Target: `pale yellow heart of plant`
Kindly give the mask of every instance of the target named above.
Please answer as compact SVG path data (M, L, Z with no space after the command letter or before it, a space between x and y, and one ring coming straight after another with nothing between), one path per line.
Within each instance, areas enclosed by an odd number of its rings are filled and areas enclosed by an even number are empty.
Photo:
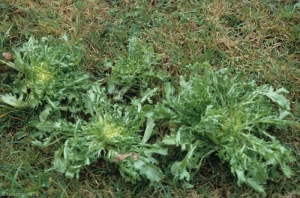
M53 77L53 76L52 72L48 70L48 68L47 64L43 63L41 63L41 64L37 66L38 65L33 66L33 71L35 72L36 76L38 82L44 83L50 81Z
M122 131L122 128L120 127L118 127L113 124L109 123L105 123L103 128L104 134L108 139L109 139L119 136L123 136L121 135Z

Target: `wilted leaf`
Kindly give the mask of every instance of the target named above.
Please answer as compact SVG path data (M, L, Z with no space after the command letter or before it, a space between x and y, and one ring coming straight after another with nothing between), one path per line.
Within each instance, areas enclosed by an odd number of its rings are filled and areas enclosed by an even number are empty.
M9 52L5 52L1 54L3 55L3 56L7 61L11 61L15 58L13 58L13 54Z
M116 163L120 163L119 162L124 160L129 157L132 157L134 161L137 161L139 157L140 156L136 153L131 152L129 153L121 154L117 154L114 159L113 161Z

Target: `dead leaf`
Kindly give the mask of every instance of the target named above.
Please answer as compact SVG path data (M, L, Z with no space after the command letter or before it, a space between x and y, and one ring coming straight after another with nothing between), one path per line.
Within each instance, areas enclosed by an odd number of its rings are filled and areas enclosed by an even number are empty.
M121 154L117 154L115 158L114 157L114 161L115 163L119 163L119 162L124 160L129 157L131 157L135 160L133 161L137 161L139 156L137 155L139 154L131 152L129 153Z
M189 21L191 22L189 22L191 27L195 30L198 30L198 27L196 23L192 20Z
M2 56L8 61L12 61L14 58L13 59L13 54L9 52L5 52L1 54L3 55Z

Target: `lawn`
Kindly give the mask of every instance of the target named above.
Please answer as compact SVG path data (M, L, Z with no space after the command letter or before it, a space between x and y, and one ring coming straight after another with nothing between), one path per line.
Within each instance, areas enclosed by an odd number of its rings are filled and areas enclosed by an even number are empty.
M0 6L0 196L35 197L293 197L300 196L300 46L300 0L256 0L252 1L216 0L150 0L146 1L120 0L72 0L51 1L37 0L1 0Z

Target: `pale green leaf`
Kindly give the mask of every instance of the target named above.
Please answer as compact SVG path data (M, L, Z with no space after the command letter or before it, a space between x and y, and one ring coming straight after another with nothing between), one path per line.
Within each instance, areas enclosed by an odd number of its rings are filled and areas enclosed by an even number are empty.
M244 171L238 169L236 170L235 171L235 172L237 176L238 180L237 184L238 182L238 185L240 185L246 181L246 177L245 176Z
M35 146L42 148L45 148L45 145L41 142L37 140L30 142Z
M145 143L148 141L151 136L153 129L155 125L154 120L150 119L152 118L147 118L147 122L145 132L143 137L142 142Z
M168 135L167 137L166 135L162 141L163 144L166 145L176 145L176 139L174 138L177 138L173 136L175 135L170 136Z
M246 184L257 192L259 192L264 198L266 195L266 193L262 185L260 184L256 181L251 178L248 178L245 182Z
M171 87L173 86L169 83L165 83L164 85L164 89L166 97L166 100L169 102L171 102L171 99L175 91L174 87Z
M50 122L44 122L42 123L38 123L36 126L38 130L45 132L51 132L56 130L60 128L61 127L61 123L59 122L54 123Z
M182 161L178 161L172 164L171 171L172 173L175 177L175 179L179 179L181 180L186 179L184 180L189 181L191 176L187 169L191 170L192 166L193 165L189 163L194 160L192 160L194 153L194 152L197 147L197 145L194 145L190 144L190 147L188 152L185 157Z
M266 95L269 98L274 102L278 104L281 107L287 110L290 110L290 102L280 93L289 93L286 89L282 88L278 89L279 90L274 91L273 87L270 87L267 93L262 92L262 94Z
M66 170L65 174L66 178L73 179L74 177L74 176L78 179L79 177L80 169L82 166L80 165L76 165L78 166L68 166L68 168Z
M145 150L141 151L147 155L147 156L151 156L153 154L167 155L168 154L168 150L166 148L162 147L158 144L153 144L155 145L148 145L148 148L145 144L145 147L143 149ZM154 159L150 159L150 157L148 157L149 160L153 162Z
M161 181L164 177L164 175L162 171L156 166L150 163L146 163L140 160L139 160L134 163L134 167L138 170L139 170L141 174L145 175L151 182L157 182Z
M61 147L60 149L54 152L54 163L53 161L54 167L58 172L63 173L65 172L67 167L67 163L66 160L62 157L63 151L63 150Z
M280 109L280 112L279 119L283 119L288 116L291 115L293 115L288 111Z
M29 106L28 102L24 101L23 95L20 95L20 96L18 99L17 96L10 94L6 94L4 95L0 95L0 102L17 108L22 108L29 107Z
M187 164L186 165L186 161L181 161L179 162L174 162L171 168L171 170L172 174L176 177L174 178L179 178L180 180L185 179L188 181L190 180L190 175L186 168Z
M52 110L53 109L49 106L48 106L41 112L39 117L41 122L45 122L50 114L50 113Z

